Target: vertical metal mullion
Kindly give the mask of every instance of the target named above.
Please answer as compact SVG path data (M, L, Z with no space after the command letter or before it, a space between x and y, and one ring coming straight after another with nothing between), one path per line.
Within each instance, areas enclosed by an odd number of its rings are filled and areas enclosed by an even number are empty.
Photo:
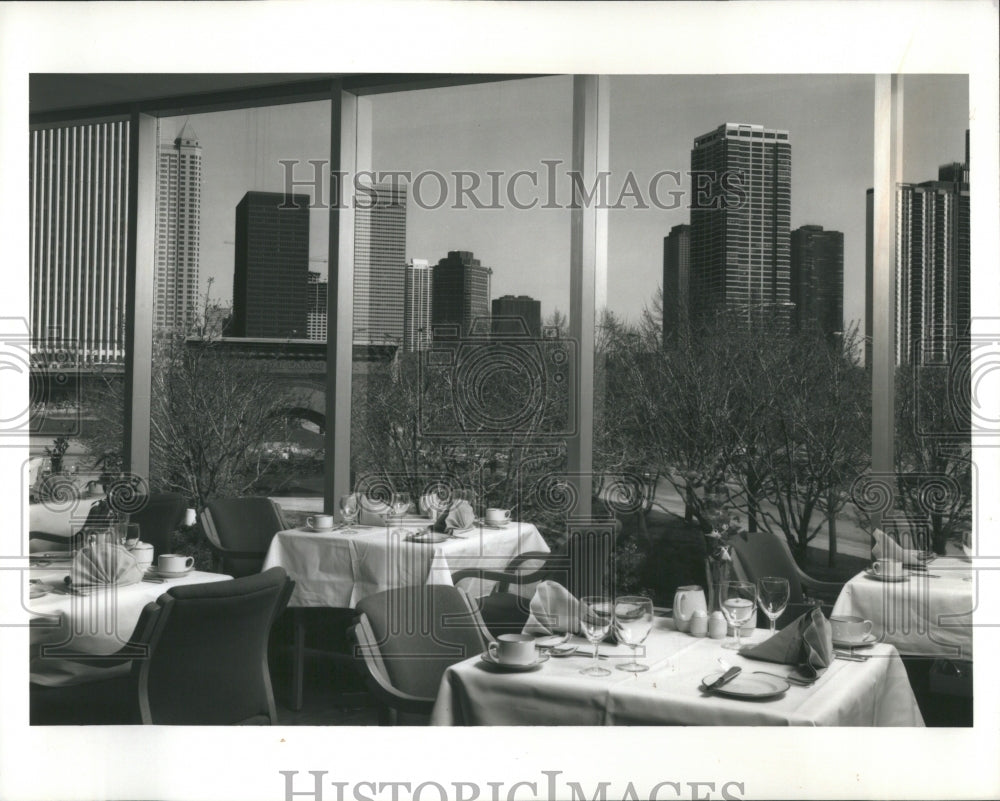
M567 438L568 472L575 487L577 503L573 516L589 519L591 512L593 457L595 326L599 285L601 297L606 297L607 251L607 208L599 191L588 205L576 195L571 211L570 284L570 337L577 342L578 354L576 364L571 363L570 403L576 406L577 429ZM585 188L596 186L601 173L607 173L609 161L609 89L607 76L577 75L573 80L572 168L580 177Z
M902 174L903 118L903 79L901 75L877 75L875 79L875 95L872 306L873 310L872 354L872 471L877 474L891 474L895 469L894 449L895 427L896 286L897 240L897 188ZM881 514L873 523L881 526Z

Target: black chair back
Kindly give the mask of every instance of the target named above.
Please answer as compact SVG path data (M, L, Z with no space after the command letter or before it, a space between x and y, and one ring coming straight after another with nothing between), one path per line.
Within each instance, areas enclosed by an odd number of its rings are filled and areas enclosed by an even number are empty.
M141 541L154 545L154 559L161 554L173 552L172 535L183 522L188 505L185 497L178 493L156 493L149 495L144 506L130 515L129 522L138 524Z
M284 609L294 584L278 566L255 576L209 583L184 585L172 588L156 602L161 608L148 640L150 657L134 661L133 669L138 675L140 713L144 723L188 725L225 725L237 723L276 723L276 714L267 661L268 638L275 619Z
M275 534L286 527L279 510L271 500L265 497L243 497L235 498L215 499L207 503L202 519L206 535L221 558L221 571L236 577L248 576L260 571L267 551Z

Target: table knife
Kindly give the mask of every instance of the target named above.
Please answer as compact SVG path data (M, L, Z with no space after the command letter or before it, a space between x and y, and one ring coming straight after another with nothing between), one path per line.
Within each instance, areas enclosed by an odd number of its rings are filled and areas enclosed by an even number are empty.
M718 689L736 678L741 673L742 667L734 666L727 670L724 674L714 681L706 686L707 689Z

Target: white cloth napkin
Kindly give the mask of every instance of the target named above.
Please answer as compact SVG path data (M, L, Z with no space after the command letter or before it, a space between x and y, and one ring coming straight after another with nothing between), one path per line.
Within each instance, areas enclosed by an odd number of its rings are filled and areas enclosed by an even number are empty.
M871 552L873 560L885 559L898 560L909 566L921 564L920 552L916 550L903 548L880 529L873 530L873 536L876 541Z
M527 634L551 635L556 634L560 635L568 633L576 634L580 632L580 603L565 587L555 582L546 580L539 583L529 605L529 616L521 632Z
M470 528L475 522L475 513L468 501L463 500L458 502L449 511L445 521L445 527L447 531L451 531L455 530L460 531Z

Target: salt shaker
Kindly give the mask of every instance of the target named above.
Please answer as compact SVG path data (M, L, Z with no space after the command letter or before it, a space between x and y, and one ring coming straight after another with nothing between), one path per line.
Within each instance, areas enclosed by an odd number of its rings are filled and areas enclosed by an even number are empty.
M722 612L717 610L712 613L708 620L708 634L711 639L724 639L727 634L727 624Z
M697 637L703 637L707 635L709 622L707 613L703 610L698 609L693 612L690 620L689 629L690 634Z

